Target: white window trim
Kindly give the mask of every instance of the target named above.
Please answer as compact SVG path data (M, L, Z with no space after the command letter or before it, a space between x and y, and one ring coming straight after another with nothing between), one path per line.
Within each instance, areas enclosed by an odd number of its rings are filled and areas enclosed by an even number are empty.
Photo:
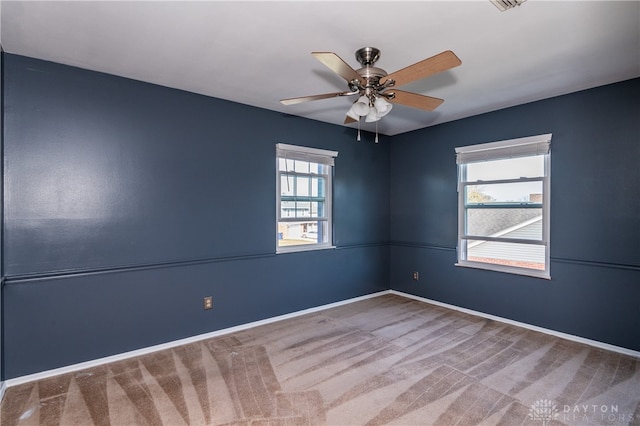
M315 148L278 143L276 146L276 156L279 158L287 154L287 158L313 162L334 166L334 160L338 155L338 151L333 151Z
M551 171L550 146L552 134L545 134L536 136L479 144L455 148L456 156L456 161L458 165L458 228L457 261L456 266L467 267L529 276L546 279L551 279L550 274L550 175ZM543 187L543 198L542 202L543 218L542 241L538 242L521 241L530 244L541 244L545 246L545 270L540 270L481 262L470 261L462 258L461 252L465 234L464 227L465 207L463 185L462 181L464 177L460 175L461 165L473 162L513 158L527 156L545 154L544 175L541 180ZM506 179L510 181L514 179Z
M278 143L276 147L276 254L309 251L317 250L334 249L333 240L333 168L339 152L309 147ZM280 247L278 244L278 223L284 221L280 216L281 208L281 183L279 165L279 158L292 159L317 163L330 166L330 171L327 177L327 183L325 199L326 207L328 213L326 221L328 225L329 231L328 241L324 243L314 243ZM299 218L291 221L304 221L305 218ZM309 218L311 222L318 218Z

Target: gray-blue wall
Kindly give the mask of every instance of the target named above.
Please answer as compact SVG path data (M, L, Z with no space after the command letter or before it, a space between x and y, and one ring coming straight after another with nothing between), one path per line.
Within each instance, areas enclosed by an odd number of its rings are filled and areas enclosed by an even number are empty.
M5 330L4 375L9 378L89 360L388 289L388 138L383 138L379 144L356 142L353 130L131 80L13 55L5 54L5 125L4 308ZM335 250L275 255L276 219L275 143L281 142L339 151L334 178ZM214 310L201 309L204 295L214 297Z
M4 378L11 378L153 345L391 288L640 351L637 313L640 309L639 190L640 137L637 123L640 79L621 83L381 139L381 143L355 142L354 130L112 76L18 56L4 54L4 285L3 290ZM552 132L552 281L454 267L456 234L456 172L452 147ZM335 250L275 255L275 144L279 142L337 150L334 187ZM213 295L214 310L202 310L202 297ZM412 282L411 271L420 271L421 280Z
M391 185L391 288L458 306L640 351L640 157L640 78L485 114L393 137L390 149ZM552 133L551 152L551 280L546 280L467 268L456 267L457 209L455 147L542 134ZM420 281L412 281L411 271L420 271Z

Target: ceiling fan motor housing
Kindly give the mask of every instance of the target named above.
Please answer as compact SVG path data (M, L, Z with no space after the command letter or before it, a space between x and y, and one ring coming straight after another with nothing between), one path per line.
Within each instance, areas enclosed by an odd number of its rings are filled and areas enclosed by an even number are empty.
M380 50L376 48L372 47L365 47L356 51L355 55L357 60L360 64L364 66L368 66L372 65L379 59L380 55Z
M388 74L385 70L372 66L380 58L380 50L372 47L365 47L356 51L355 55L357 60L363 67L356 71L362 78L360 85L354 84L349 85L351 89L357 88L362 92L366 91L368 95L373 91L374 93L386 88L379 85L379 80L383 77L387 76Z
M381 92L391 85L391 81L389 85L379 85L380 78L381 78L387 75L386 71L382 69L374 67L365 67L356 71L363 77L359 85L354 85L354 87L358 88L361 94L364 94L371 98L372 103L375 96L383 94Z

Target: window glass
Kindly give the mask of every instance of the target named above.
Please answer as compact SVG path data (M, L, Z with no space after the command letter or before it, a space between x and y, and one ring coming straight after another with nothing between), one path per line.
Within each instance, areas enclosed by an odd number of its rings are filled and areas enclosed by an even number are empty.
M468 209L466 217L466 235L474 236L515 238L542 241L542 208L534 209L490 208L492 209Z
M510 179L514 177L540 177L544 175L544 156L538 155L531 156L493 160L480 162L468 163L466 172L467 176L466 181L471 182L481 180L491 180Z
M467 240L467 260L469 261L520 268L534 269L541 271L545 271L545 247L541 245L535 245L505 242L474 240Z
M458 168L459 215L458 240L458 265L549 278L549 254L550 144L551 134L541 136L456 148Z
M334 157L338 156L336 152L279 144L277 148L278 180L278 191L277 252L284 252L331 247L332 228L331 205L331 183Z
M465 185L465 199L467 204L477 204L481 203L488 204L497 204L510 203L523 204L542 203L541 197L543 192L542 181L523 182L499 183L494 184L490 183L485 183L478 185Z

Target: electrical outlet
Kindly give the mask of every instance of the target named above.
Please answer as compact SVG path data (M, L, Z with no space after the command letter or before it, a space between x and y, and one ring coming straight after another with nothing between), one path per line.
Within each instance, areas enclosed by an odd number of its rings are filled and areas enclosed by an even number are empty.
M206 296L208 297L204 297L204 300L203 305L205 310L212 309L213 307L213 301L212 296Z
M417 272L413 272L413 280L418 281L419 279L419 273L416 271Z

